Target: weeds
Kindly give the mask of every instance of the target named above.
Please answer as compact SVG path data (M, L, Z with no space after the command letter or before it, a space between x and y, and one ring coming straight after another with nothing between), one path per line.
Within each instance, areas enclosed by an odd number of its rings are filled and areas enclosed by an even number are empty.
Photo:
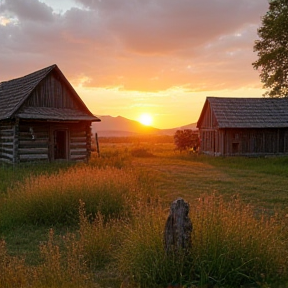
M256 219L252 208L244 204L239 199L234 199L229 202L225 202L222 197L209 196L209 197L200 198L196 208L192 209L191 217L194 225L193 238L193 247L192 252L195 272L200 284L216 284L220 286L227 285L231 285L237 287L242 285L270 283L287 280L286 270L287 268L287 243L282 234L283 226L272 218L268 219L261 215Z
M110 219L109 221L105 221L102 215L98 213L95 218L91 221L84 208L84 204L81 200L80 203L79 214L80 218L79 229L81 246L83 247L85 254L85 259L89 265L93 270L101 268L103 269L108 263L115 259L115 253L117 247L118 249L122 241L123 235L122 233L124 220L118 219Z
M4 288L20 287L24 288L28 287L39 288L61 288L98 287L93 281L92 275L88 270L83 257L83 247L80 246L81 242L77 241L73 234L67 234L63 239L64 243L64 247L63 251L60 251L60 247L54 242L54 231L50 229L47 243L43 243L39 248L41 257L43 263L37 266L30 266L26 264L24 258L13 257L8 254L5 243L4 241L0 242L0 286Z
M78 211L79 199L82 199L86 204L87 213L94 215L100 212L105 219L112 218L128 217L131 210L131 206L133 202L132 198L135 198L138 192L137 177L128 171L112 168L100 169L88 166L84 167L72 168L54 175L43 175L27 178L24 183L19 183L13 190L9 190L6 200L1 204L0 221L1 228L8 228L12 226L24 224L43 225L74 225L78 223Z

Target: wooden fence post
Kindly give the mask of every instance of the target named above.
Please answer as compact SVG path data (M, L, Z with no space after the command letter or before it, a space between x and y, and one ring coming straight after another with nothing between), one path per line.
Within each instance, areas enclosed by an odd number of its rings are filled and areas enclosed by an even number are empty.
M182 199L183 198L179 198L172 202L170 209L170 213L166 222L164 236L164 240L166 253L186 251L190 248L192 244L191 237L191 233L193 228L192 223L189 217L189 204Z
M100 156L100 151L99 146L98 135L99 134L95 133L95 137L96 145L98 156Z

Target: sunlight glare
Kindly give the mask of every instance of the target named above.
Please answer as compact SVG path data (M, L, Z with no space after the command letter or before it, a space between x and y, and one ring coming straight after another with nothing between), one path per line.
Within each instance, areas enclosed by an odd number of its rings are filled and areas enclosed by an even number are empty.
M153 121L153 119L151 115L147 113L144 113L140 115L139 120L140 123L147 126L151 125Z

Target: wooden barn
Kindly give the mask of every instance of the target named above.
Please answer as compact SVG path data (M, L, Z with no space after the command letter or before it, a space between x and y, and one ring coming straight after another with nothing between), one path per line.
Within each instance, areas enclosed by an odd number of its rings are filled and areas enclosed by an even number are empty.
M224 156L239 155L252 156L288 154L288 98L235 98L207 97L197 124L200 136L200 153L203 153L216 156Z
M100 120L92 114L57 66L56 64L22 77L0 83L0 161L14 164L22 162L35 161L43 161L50 162L60 160L68 161L85 160L89 158L91 151L91 122Z

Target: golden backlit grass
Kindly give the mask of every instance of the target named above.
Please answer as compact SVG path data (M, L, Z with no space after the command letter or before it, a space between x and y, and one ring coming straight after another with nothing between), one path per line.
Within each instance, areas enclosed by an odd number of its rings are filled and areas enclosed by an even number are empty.
M143 287L162 287L170 283L177 283L189 287L193 284L201 285L209 285L217 287L247 287L252 284L262 287L270 287L271 283L276 284L287 279L287 234L285 225L274 218L268 218L264 214L259 218L255 218L253 210L238 199L233 199L228 203L220 196L202 196L195 205L191 206L190 216L193 222L192 247L187 254L170 256L165 253L163 243L163 229L167 215L162 208L146 213L128 229L127 236L118 254L119 266L122 273Z
M83 257L83 248L78 240L75 239L75 235L71 234L67 234L63 239L64 247L61 251L59 246L54 240L54 235L53 230L50 230L47 242L40 245L39 248L39 254L42 260L41 264L35 266L27 265L24 258L9 255L4 241L0 241L0 287L6 288L19 287L24 288L29 287L38 288L55 287L63 288L96 287L100 287L94 283L90 270L88 270Z
M0 206L1 210L0 224L2 228L8 227L11 225L30 224L37 225L69 225L78 223L78 213L79 199L86 203L86 207L87 213L94 215L101 213L105 219L113 218L128 217L134 203L137 203L137 198L139 194L139 188L137 177L131 170L117 169L113 167L102 168L92 167L88 165L80 165L58 173L50 175L46 174L27 178L12 189L9 189L6 197Z
M12 185L7 185L1 195L0 210L1 239L0 248L0 287L40 287L84 287L119 287L122 281L131 287L167 287L169 283L182 285L188 287L208 285L216 287L274 287L287 282L288 235L284 192L288 183L286 163L287 158L258 159L226 158L215 159L193 155L175 153L170 143L156 143L129 143L128 147L121 143L121 147L107 145L99 156L94 154L90 162L61 168L57 173L53 172L34 173ZM192 248L185 254L167 256L164 250L163 233L170 202L180 196L190 202L190 217L193 223ZM276 197L284 203L275 210L274 204ZM33 249L34 261L26 257ZM25 252L21 247L25 238L26 243Z

